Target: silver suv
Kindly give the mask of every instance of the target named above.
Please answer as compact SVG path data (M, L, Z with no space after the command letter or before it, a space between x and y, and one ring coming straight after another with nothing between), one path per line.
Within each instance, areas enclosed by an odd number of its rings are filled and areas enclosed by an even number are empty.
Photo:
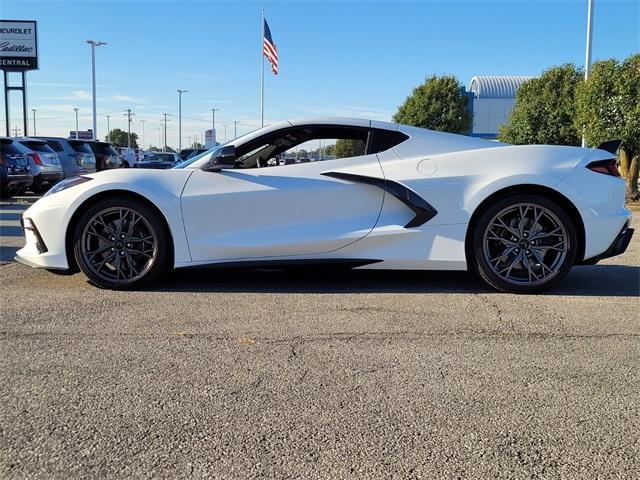
M29 157L29 161L33 177L33 183L30 188L36 193L43 193L56 183L64 178L64 172L59 158L55 151L47 145L44 140L23 137L13 139L25 152Z
M96 172L96 161L95 156L90 148L85 141L58 137L36 137L45 141L58 155L62 164L65 176L67 178L88 173L92 173Z

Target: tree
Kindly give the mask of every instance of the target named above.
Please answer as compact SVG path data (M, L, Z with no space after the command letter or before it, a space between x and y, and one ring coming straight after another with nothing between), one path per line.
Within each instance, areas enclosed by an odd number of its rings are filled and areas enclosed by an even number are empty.
M342 139L338 139L331 153L337 158L345 158L357 156L364 154L365 147L364 143L360 140Z
M627 182L627 195L634 200L638 200L640 196L638 189L638 177L640 157L640 54L634 54L621 63L612 59L594 63L587 81L579 85L576 92L576 109L575 128L584 132L588 145L595 146L609 140L622 140L622 147L619 152L620 170Z
M566 64L561 66L553 67L547 70L539 77L524 82L517 91L515 104L507 122L500 127L499 140L516 144L543 144L580 145L580 136L575 127L575 89L582 79L582 72L572 64Z
M412 93L398 109L397 113L392 117L395 122L441 131L465 134L469 132L472 122L472 115L468 107L468 97L465 93L463 85L453 76L433 76L427 78L423 84L415 88Z
M109 135L105 137L105 142L109 139L112 144L121 147L127 147L128 143L127 132L117 128L112 129ZM130 137L131 143L131 148L138 148L137 142L138 136L136 133L131 133Z

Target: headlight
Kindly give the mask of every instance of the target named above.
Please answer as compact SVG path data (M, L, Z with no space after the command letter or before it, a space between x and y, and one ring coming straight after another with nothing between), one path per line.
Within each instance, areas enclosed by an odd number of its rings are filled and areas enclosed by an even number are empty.
M93 179L89 177L80 176L76 176L63 180L56 184L43 195L46 196L65 190L69 188L83 183Z

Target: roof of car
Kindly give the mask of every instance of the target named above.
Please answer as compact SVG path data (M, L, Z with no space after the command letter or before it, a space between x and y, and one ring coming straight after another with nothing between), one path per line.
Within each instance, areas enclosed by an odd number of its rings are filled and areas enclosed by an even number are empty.
M26 141L35 142L47 143L46 142L46 141L40 138L34 137L17 137L13 139L20 142Z
M294 126L307 125L328 125L347 126L362 127L367 128L372 127L393 130L398 130L398 125L397 123L350 117L339 117L313 117L294 119L287 122L280 122L285 126L289 123Z

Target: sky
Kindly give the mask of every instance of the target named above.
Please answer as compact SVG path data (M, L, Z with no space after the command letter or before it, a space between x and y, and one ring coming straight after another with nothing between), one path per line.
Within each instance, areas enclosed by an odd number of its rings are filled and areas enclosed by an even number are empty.
M178 145L178 89L189 90L183 96L183 146L211 126L211 108L216 108L217 141L233 138L235 121L238 136L260 126L261 7L265 12L280 59L278 76L274 76L265 62L265 123L300 117L333 115L389 120L413 88L431 74L453 74L467 87L473 75L538 75L550 66L567 63L584 66L587 0L483 1L307 1L265 2L93 0L63 1L1 0L0 18L38 21L39 70L27 73L29 129L34 128L30 109L36 109L37 134L67 136L75 127L74 107L79 108L80 130L91 128L91 54L87 39L108 42L96 50L98 133L102 139L106 134L106 115L110 115L110 127L127 130L125 108L134 111L132 130L141 136L144 119L145 146L158 145L161 114L168 113L167 136L169 145ZM595 0L593 34L593 59L623 58L640 51L640 0ZM10 127L22 127L20 94L13 91L11 98L12 117ZM4 134L4 114L0 126Z

